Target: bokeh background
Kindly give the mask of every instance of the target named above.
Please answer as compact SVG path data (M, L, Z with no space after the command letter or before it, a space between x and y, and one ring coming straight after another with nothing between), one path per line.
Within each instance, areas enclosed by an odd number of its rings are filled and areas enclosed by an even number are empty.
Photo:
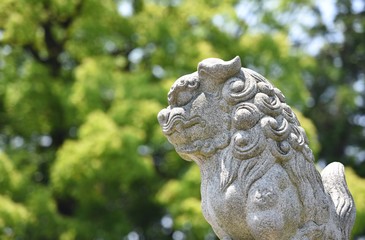
M151 239L199 239L212 240L217 238L201 215L199 186L200 178L197 166L181 159L162 135L156 120L157 112L167 105L166 95L171 85L177 77L195 71L198 62L207 57L217 57L227 60L239 55L244 66L252 69L267 77L286 95L288 103L294 108L309 137L319 168L333 161L340 161L346 165L347 180L357 206L357 217L353 233L353 239L364 239L365 227L365 2L361 0L232 0L226 1L204 0L0 0L0 239L58 239L62 240L85 239L105 240L110 239L134 240Z

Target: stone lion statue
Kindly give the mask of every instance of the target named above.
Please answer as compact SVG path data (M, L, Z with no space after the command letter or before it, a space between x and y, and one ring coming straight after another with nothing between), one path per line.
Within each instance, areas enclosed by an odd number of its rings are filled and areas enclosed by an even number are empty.
M348 239L355 219L355 205L346 183L343 164L333 162L319 174L315 167L312 151L309 149L307 137L296 116L286 103L284 95L261 75L249 69L242 68L240 58L236 57L230 61L211 58L199 63L197 72L180 77L173 85L168 94L168 107L159 112L158 120L163 132L182 158L196 162L201 170L201 188L202 208L204 216L220 239L228 240L251 239L301 240L308 239Z

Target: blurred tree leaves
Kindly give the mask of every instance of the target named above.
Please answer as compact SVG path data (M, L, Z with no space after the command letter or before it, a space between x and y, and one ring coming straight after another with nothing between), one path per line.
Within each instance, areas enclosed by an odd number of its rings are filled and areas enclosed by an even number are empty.
M327 162L338 160L356 167L363 165L360 154L364 146L359 145L363 136L364 96L360 88L364 85L363 52L364 9L353 11L352 1L337 1L335 26L342 26L344 41L330 41L331 29L323 22L322 13L312 1L258 1L244 0L240 1L110 0L5 0L0 3L0 236L5 239L130 239L137 234L142 239L178 239L178 235L190 239L214 239L214 235L200 213L199 174L198 167L180 159L162 134L156 120L157 112L166 105L166 94L175 78L195 70L198 62L207 57L230 59L237 55L241 57L244 66L254 69L272 81L286 95L288 103L298 109L296 113L308 134L314 153ZM308 43L297 35L323 38L323 46L316 56L308 54ZM353 188L355 201L359 202L363 189ZM350 171L350 188L357 180L356 175ZM365 233L358 221L355 230L356 234ZM363 174L365 168L356 168L357 172ZM318 133L322 149L316 138Z
M365 197L365 183L364 179L357 176L354 170L350 168L346 168L345 172L348 185L351 190L353 197L355 201L357 212L355 223L352 233L352 236L355 236L360 233L363 233L364 231L363 223L365 219L365 205L363 200Z

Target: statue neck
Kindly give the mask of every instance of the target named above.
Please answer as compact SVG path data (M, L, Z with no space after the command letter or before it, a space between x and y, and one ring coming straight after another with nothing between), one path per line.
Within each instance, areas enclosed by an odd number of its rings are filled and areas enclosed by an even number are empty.
M221 170L222 160L223 162L225 157L224 155L224 151L219 151L208 157L204 156L198 158L193 160L196 162L200 169L202 181L206 176L206 178L210 178L214 176L219 176L219 174Z

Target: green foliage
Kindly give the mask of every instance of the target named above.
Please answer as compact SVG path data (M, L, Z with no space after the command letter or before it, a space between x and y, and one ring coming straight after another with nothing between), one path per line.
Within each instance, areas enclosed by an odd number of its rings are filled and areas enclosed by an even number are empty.
M317 135L317 130L316 128L310 119L306 118L303 114L295 109L293 109L293 110L297 117L301 125L301 127L303 127L305 131L309 142L309 146L313 153L316 159L317 159L316 156L317 156L320 149L320 143L318 142Z
M33 214L32 220L27 226L26 233L24 239L40 239L44 238L47 239L51 239L55 236L59 236L64 230L65 224L59 215L55 201L50 190L50 189L43 188L39 188L33 189L32 193L26 201L26 205L29 212ZM34 231L35 228L38 231Z
M19 133L28 137L34 132L49 132L56 127L55 125L59 123L59 113L52 111L58 100L54 94L55 88L52 84L48 69L45 66L33 61L24 62L21 70L25 72L14 81L9 81L5 94L4 105L8 118L12 120L10 123L15 134ZM30 102L33 104L24 104L24 102ZM47 98L47 102L43 100ZM25 126L24 122L28 123Z
M32 220L32 216L30 212L21 204L16 203L7 197L3 196L0 196L0 227L2 230L2 239L21 239L26 237L26 229Z
M75 70L75 82L71 90L70 100L77 110L77 114L80 115L80 119L85 118L88 114L96 109L105 110L110 106L115 94L114 88L115 76L113 76L113 72L114 68L113 59L100 57L98 58L86 58Z
M354 199L357 211L355 222L352 233L352 236L359 236L364 233L364 228L363 224L365 220L365 201L364 203L365 195L365 180L357 176L353 169L349 168L345 168L347 169L345 170L347 183L352 194Z
M77 237L86 238L93 237L92 231L89 236L82 232L83 228L91 227L92 223L86 220L98 216L97 221L101 228L97 234L101 237L109 238L121 232L128 232L132 227L131 218L135 217L139 221L143 221L137 216L127 214L134 214L134 204L142 199L147 200L153 189L143 188L153 181L153 167L150 159L139 156L137 151L121 151L121 149L133 149L140 144L144 136L144 132L133 126L128 126L119 128L114 121L102 112L96 111L88 115L85 123L81 126L78 139L66 142L58 152L55 164L53 165L51 179L53 189L58 199L74 202L77 208L68 210L70 214L74 214L87 223L79 223L81 228L77 230ZM134 189L141 184L140 189Z
M204 220L201 209L199 186L200 188L200 174L198 166L194 165L183 175L179 181L174 179L167 182L157 195L158 200L163 204L167 205L170 213L174 216L175 226L179 229L187 229L191 228L190 234L193 239L200 239L204 238L204 234L208 233L210 228L206 221Z
M16 191L17 186L18 186L21 179L19 173L15 170L13 165L9 158L3 153L0 153L0 188L1 194L7 195L12 193L12 192Z
M338 1L342 11L335 20L346 28L346 41L326 43L316 58L308 54L300 42L294 44L291 29L298 27L311 36L320 35L327 36L328 32L324 24L311 28L300 20L298 14L303 10L320 24L320 16L313 2L309 0L267 2L263 1L195 1L53 0L2 0L0 6L0 239L125 239L132 231L147 239L171 239L175 231L182 231L187 239L213 239L211 230L201 215L199 187L200 178L197 166L181 160L161 132L156 120L157 113L166 103L166 94L176 77L195 71L197 63L204 58L215 57L230 59L237 55L241 57L244 66L255 70L273 82L286 95L288 103L296 109L296 113L307 133L311 147L316 155L329 161L338 160L357 166L362 164L357 154L362 151L359 144L363 128L359 119L363 116L364 97L359 90L363 81L361 65L364 50L361 32L364 25L362 14L351 11L346 1ZM360 200L364 191L353 183L361 180L349 172L349 183L358 205L358 217L354 233L363 234L360 222L365 211ZM160 222L164 216L172 216L173 226L165 226ZM342 67L333 66L334 58L341 60ZM132 12L124 12L127 3L132 7ZM356 172L364 172L359 166ZM318 133L321 149L317 140Z
M317 58L316 65L311 68L306 81L311 93L311 103L312 107L305 109L305 115L309 116L314 122L319 131L319 139L322 144L322 149L319 156L327 162L340 161L347 165L352 166L359 175L365 177L365 160L363 152L364 146L363 142L364 136L365 97L364 90L365 79L364 78L365 71L364 67L365 45L363 40L365 25L365 16L364 18L365 4L358 5L355 1L350 1L336 0L336 7L337 6L333 22L327 23L321 16L321 11L314 11L313 16L316 27L308 31L311 36L321 39L325 38L329 41L321 48L316 57ZM336 37L329 37L335 31Z

